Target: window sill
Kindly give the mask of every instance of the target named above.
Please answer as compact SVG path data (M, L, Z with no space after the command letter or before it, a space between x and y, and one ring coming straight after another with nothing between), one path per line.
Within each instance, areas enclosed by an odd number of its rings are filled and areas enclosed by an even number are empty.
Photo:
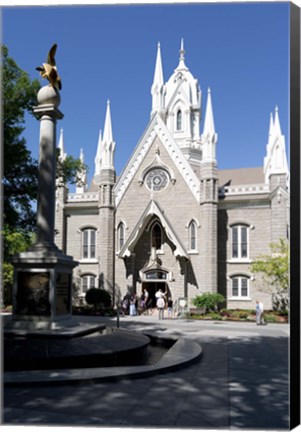
M244 259L237 258L233 258L235 259L231 259L227 261L228 263L233 264L233 263L238 264L251 264L252 262L253 261L248 258Z
M229 297L228 300L231 301L251 301L253 300L249 297Z
M198 250L190 250L186 252L188 253L186 254L193 255L198 255L199 254Z
M80 262L80 264L98 264L98 260L96 259L82 259L78 262Z

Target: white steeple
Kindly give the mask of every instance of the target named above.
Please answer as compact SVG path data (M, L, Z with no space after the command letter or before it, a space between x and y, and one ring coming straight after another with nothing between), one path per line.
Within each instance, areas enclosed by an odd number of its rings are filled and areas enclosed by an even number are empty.
M264 170L265 182L269 183L270 176L273 174L286 174L288 184L289 178L289 172L286 153L285 142L285 138L281 130L280 122L279 117L278 108L276 105L274 119L271 115L270 120L268 143L266 147L267 152L264 161Z
M164 87L164 108L166 113L165 118L166 126L188 160L195 163L199 163L201 159L200 124L200 119L201 93L197 79L194 78L185 63L185 57L184 42L182 38L181 42L179 62L177 67L167 82Z
M82 193L86 192L87 188L87 175L86 170L81 171L83 172L78 173L79 181L76 185L76 193ZM81 147L80 154L80 160L84 165L84 155L83 150Z
M114 169L114 160L115 142L113 141L112 124L111 120L110 103L108 99L107 104L107 106L105 122L104 129L102 144L103 148L102 157L101 168L112 169Z
M97 150L95 160L94 159L95 165L95 175L99 174L100 172L102 155L103 153L102 133L102 132L100 129L99 136Z
M202 158L203 161L207 161L216 162L216 151L217 135L215 131L214 121L210 88L208 88L206 108L203 133L201 138L202 138L203 153Z
M99 175L102 168L109 169L114 169L114 160L115 142L113 141L112 124L111 120L110 103L108 99L107 104L105 122L103 135L101 129L99 133L98 144L96 154L94 161L95 165L95 171L94 175Z
M59 140L58 147L60 150L60 155L59 157L62 162L66 159L67 154L65 153L64 144L63 129L61 128L60 132L60 136Z
M151 117L157 112L162 113L164 109L164 82L161 55L160 43L158 43L157 49L157 53L155 69L154 78L153 83L151 88L152 100L152 108Z

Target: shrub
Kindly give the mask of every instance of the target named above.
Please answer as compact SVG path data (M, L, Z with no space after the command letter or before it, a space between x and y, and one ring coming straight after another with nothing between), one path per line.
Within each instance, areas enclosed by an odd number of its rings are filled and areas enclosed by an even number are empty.
M214 293L206 292L201 295L198 296L193 299L192 300L193 305L199 308L201 308L205 310L205 312L211 311L216 312L218 309L218 305L225 302L225 300L224 296L219 293Z
M218 320L218 321L222 320L222 319L221 315L215 312L211 312L210 315L210 317L214 320Z
M231 315L231 311L230 311L226 309L221 309L220 314L224 317L230 317Z
M271 322L269 323L277 322L277 317L275 315L271 314L264 314L263 317L266 322Z
M250 314L246 311L241 311L238 313L238 317L241 319L247 319L249 315Z
M95 309L102 306L107 307L111 306L111 299L110 294L106 291L102 289L94 288L90 288L86 293L85 299L86 301L89 305L93 305Z

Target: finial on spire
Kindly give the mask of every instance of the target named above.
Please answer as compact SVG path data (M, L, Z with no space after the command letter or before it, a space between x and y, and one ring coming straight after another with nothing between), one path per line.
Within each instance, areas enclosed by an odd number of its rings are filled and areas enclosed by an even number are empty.
M180 55L180 60L183 60L184 62L185 58L184 42L183 38L181 38L181 42Z
M176 70L182 70L180 69L188 70L188 69L185 64L185 56L184 41L182 37L181 41L181 45L179 53L180 53L179 64Z

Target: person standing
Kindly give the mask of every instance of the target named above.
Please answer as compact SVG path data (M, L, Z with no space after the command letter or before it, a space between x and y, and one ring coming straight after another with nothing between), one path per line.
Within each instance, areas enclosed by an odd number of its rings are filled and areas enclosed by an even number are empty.
M136 316L137 314L136 303L136 299L135 297L131 297L130 304L130 316Z
M157 299L156 305L158 309L159 315L159 320L164 319L164 311L165 303L164 296L166 295L166 291L164 294L160 288L155 294L155 296Z
M259 325L263 325L264 323L263 313L264 311L264 306L262 302L258 300L256 300L256 324Z
M173 302L171 298L172 297L169 297L167 303L168 314L168 318L170 319L172 318L173 306Z
M149 299L149 294L147 290L145 289L144 288L143 293L144 299L146 307L147 307Z

